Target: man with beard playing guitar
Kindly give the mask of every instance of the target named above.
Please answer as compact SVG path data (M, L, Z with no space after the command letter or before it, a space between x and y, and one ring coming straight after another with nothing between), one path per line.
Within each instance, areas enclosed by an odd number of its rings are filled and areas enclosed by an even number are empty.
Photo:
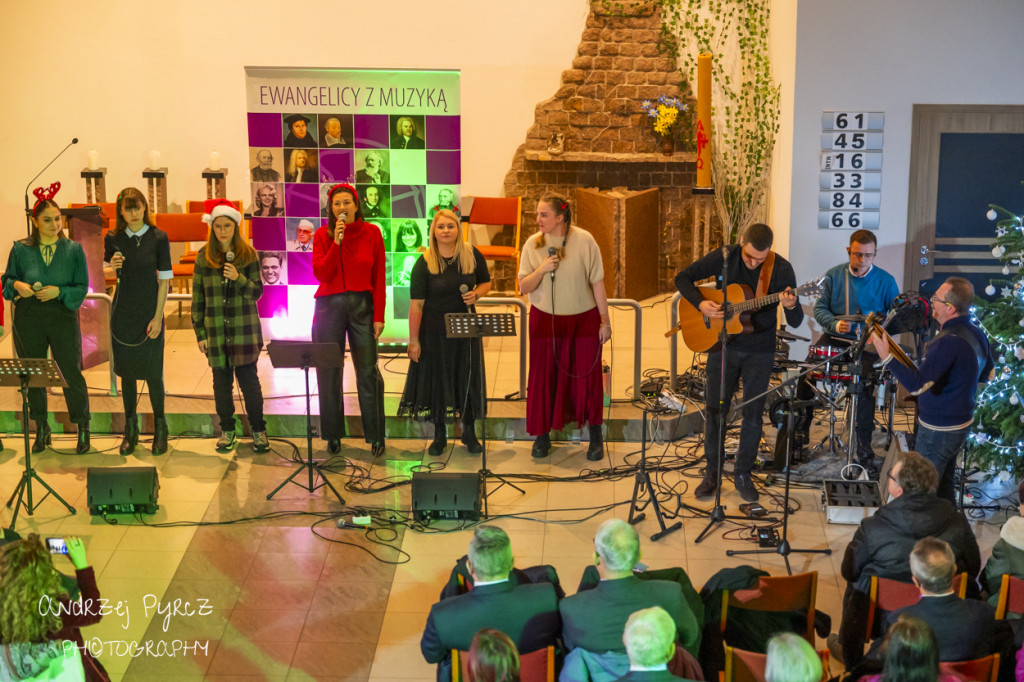
M677 274L675 283L682 296L710 322L725 317L721 305L704 297L694 283L710 277L716 277L715 288L721 289L724 269L728 285L744 285L758 297L768 296L770 301L750 314L749 331L730 338L726 355L725 382L721 383L722 349L716 345L708 355L707 364L705 448L706 467L703 479L694 492L698 498L713 496L717 489L722 411L720 404L720 392L724 392L722 403L728 411L740 377L743 381L744 401L766 391L773 365L778 302L784 306L787 325L796 327L801 324L804 316L794 289L796 282L793 268L787 260L771 251L773 232L766 224L754 223L746 229L738 245L725 247L709 253ZM756 502L759 496L750 476L762 431L762 414L765 401L764 397L743 407L741 433L734 469L734 485L745 501ZM733 308L738 300L730 296L729 307Z

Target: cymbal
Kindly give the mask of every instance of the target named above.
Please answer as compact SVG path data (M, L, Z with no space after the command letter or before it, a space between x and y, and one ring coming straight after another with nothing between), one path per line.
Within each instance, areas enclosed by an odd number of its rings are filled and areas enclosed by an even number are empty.
M867 320L867 316L860 314L851 314L847 315L841 315L835 316L835 319L841 321L845 321L861 323Z
M782 329L778 329L776 333L777 338L780 338L789 341L808 341L811 339L797 335Z

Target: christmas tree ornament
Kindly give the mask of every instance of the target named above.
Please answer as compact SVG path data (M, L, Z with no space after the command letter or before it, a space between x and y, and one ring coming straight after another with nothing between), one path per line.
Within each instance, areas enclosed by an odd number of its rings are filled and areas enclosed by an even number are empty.
M996 220L998 216L997 212L993 209L989 209L986 214L987 219L991 221L992 221Z
M1016 405L1019 403L1019 399L1018 395L1015 393L1010 397L1009 401L1012 405Z
M985 293L990 296L995 294L996 293L996 289L993 285L989 284L985 289Z
M1006 298L1011 296L1015 292L1010 287L1006 286L1002 288L1000 293L1002 297Z
M992 249L992 256L998 258L1002 257L1005 252L1005 248L1002 245L998 245Z
M1010 274L1010 270L1009 266L1005 265L1002 269L1002 274L1004 275L1008 275Z

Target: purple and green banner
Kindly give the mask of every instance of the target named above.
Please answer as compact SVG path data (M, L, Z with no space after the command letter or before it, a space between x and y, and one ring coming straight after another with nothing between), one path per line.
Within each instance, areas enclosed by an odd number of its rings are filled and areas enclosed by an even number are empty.
M264 290L259 309L267 338L309 339L317 284L312 271L312 233L325 222L327 188L342 181L356 185L364 219L380 227L385 241L388 286L385 330L380 341L405 343L408 339L409 271L426 246L429 221L440 207L459 211L461 197L460 72L452 71L246 67L252 241L260 256Z

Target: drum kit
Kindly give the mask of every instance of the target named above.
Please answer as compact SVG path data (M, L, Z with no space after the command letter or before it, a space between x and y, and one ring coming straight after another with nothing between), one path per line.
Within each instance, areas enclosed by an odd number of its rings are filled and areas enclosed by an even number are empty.
M779 370L789 369L805 373L814 393L812 407L795 410L794 434L808 433L814 410L827 407L828 433L809 451L811 455L826 455L833 458L841 456L847 460L844 477L856 478L862 473L854 470L863 468L856 463L855 422L858 400L863 399L863 380L860 355L870 329L866 328L869 318L863 314L837 315L836 320L849 322L861 330L857 339L832 338L830 343L811 345L806 362L778 359L776 365ZM889 415L888 434L892 432L892 413L895 407L894 391L888 389L894 382L888 370L869 366L880 393L886 400L886 411ZM785 415L795 396L778 397L769 407L770 420L780 429L784 428ZM788 355L790 341L810 340L780 329L777 333L778 344L777 353ZM841 418L848 429L848 435L836 427ZM798 448L810 443L797 442ZM780 431L779 441L787 436Z

